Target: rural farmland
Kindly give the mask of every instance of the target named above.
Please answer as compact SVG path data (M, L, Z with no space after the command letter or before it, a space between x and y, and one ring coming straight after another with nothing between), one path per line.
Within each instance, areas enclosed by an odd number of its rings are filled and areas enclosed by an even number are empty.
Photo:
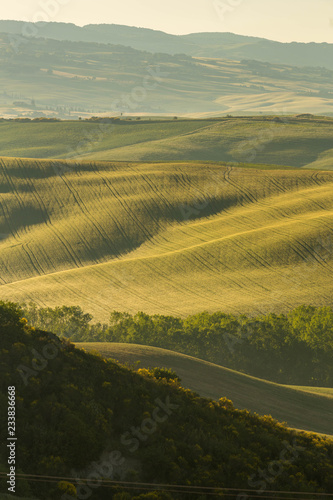
M331 304L332 288L331 232L332 222L332 172L306 170L250 168L210 163L142 163L74 162L2 158L1 163L2 206L1 227L1 297L20 302L32 300L41 305L79 305L99 319L104 319L111 309L127 311L184 315L203 310L253 313L288 310L298 305L311 302L315 305Z
M231 0L107 1L24 0L0 5L0 500L184 500L207 499L254 500L333 500L333 58L332 18L328 2L274 0L249 2Z

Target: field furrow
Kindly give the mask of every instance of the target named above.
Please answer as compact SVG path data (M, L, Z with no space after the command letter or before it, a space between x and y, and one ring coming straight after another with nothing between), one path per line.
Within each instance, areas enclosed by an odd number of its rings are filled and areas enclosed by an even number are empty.
M154 163L60 162L44 160L15 160L3 158L1 162L0 223L3 233L8 232L0 241L1 286L0 298L21 301L33 300L39 304L55 306L63 304L80 305L99 319L105 319L111 310L183 315L203 310L253 313L287 310L302 303L331 304L333 293L333 242L333 173L302 170L267 170L208 163Z

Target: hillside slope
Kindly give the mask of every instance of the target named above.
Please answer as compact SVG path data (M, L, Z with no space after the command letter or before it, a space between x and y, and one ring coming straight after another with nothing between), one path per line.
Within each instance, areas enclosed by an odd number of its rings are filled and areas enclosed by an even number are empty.
M108 318L110 310L185 315L206 309L210 311L265 313L274 310L285 311L301 304L332 305L332 271L333 173L316 171L265 170L196 163L87 163L2 159L0 163L1 207L0 232L1 297L19 302L33 300L40 305L78 305L98 319Z
M120 161L167 162L192 161L237 162L310 168L328 170L333 169L332 137L333 133L333 119L329 118L303 117L287 116L281 119L272 117L224 118L205 120L155 120L135 121L117 120L99 124L96 120L77 121L41 122L35 121L24 123L17 121L0 121L0 152L2 156L28 158L75 159L81 161Z
M333 71L319 67L299 67L247 60L215 58L210 52L207 56L194 57L184 54L173 55L163 54L153 54L120 45L59 41L34 37L13 39L10 35L0 33L0 86L5 90L0 96L0 115L7 118L49 116L61 118L75 118L106 114L111 115L123 113L131 115L162 114L175 115L200 113L220 115L232 112L245 115L298 113L333 114Z
M321 393L303 391L299 388L293 388L276 384L245 375L196 358L173 352L168 350L140 345L111 343L77 343L76 347L91 351L98 351L104 356L140 368L147 368L162 367L175 371L180 378L183 386L197 392L201 396L217 400L224 396L232 400L237 409L246 409L261 415L271 414L277 420L286 422L288 426L309 431L333 435L333 390L323 388Z
M8 21L0 20L0 32L12 34L22 38L28 33L30 36L72 41L107 43L126 45L139 50L172 54L186 54L194 56L221 57L232 59L252 59L282 64L293 64L299 66L320 66L333 69L331 61L333 52L332 44L322 43L282 43L255 37L242 36L231 33L194 33L187 35L174 35L150 29L111 24L92 24L81 27L68 23L27 23L19 21Z
M231 402L225 398L215 401L202 398L182 387L170 372L151 373L144 370L136 373L118 364L84 352L50 334L29 328L21 322L14 306L0 303L0 326L2 342L2 354L0 368L0 403L1 413L0 440L7 443L6 410L8 406L8 388L14 386L16 399L16 434L20 448L16 493L20 497L37 497L44 500L61 500L66 491L90 496L93 492L99 500L121 499L125 496L114 494L123 490L122 484L113 485L109 482L115 480L135 482L126 498L145 499L148 495L136 496L155 489L164 490L166 494L155 495L161 499L186 499L209 492L213 496L220 497L215 488L233 488L231 495L245 488L250 499L252 491L256 495L259 485L271 497L270 491L307 492L309 500L316 497L312 493L330 493L332 485L332 441L312 434L293 432L269 417L259 417L248 412L235 410ZM7 491L7 448L3 445L0 449L0 495ZM276 464L282 468L283 474L272 475L263 483L260 479L260 471ZM98 484L97 492L91 480L109 479L107 484Z
M202 126L202 122L198 121L198 128L193 128L190 132L190 126L184 122L183 132L179 133L176 126L170 125L169 137L153 138L130 145L121 145L108 149L105 140L103 143L104 151L100 145L99 151L83 153L80 157L85 160L130 161L209 161L240 162L311 168L329 170L333 169L332 139L333 131L333 120L310 119L306 120L295 117L284 117L282 121L276 121L272 118L232 118L213 121L206 120L206 126ZM141 128L136 126L139 133Z

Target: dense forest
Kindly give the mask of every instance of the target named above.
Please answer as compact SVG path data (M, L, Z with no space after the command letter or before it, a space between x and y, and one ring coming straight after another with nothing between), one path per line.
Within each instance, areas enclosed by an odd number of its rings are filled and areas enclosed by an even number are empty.
M85 314L80 307L38 308L35 304L31 303L21 307L21 313L32 326L49 331L76 342L118 342L139 344L165 348L196 357L258 377L267 379L278 383L332 387L333 381L332 353L333 349L333 309L329 307L300 306L286 314L273 314L252 318L243 315L235 316L218 312L212 314L205 312L182 319L177 317L157 315L150 316L140 311L135 315L113 311L108 324L93 323L93 317L89 314Z
M0 364L0 435L2 444L7 440L6 416L8 387L15 387L16 401L16 433L19 445L19 457L17 469L17 495L47 500L89 498L125 500L133 498L159 499L224 498L225 494L219 488L236 489L227 498L252 499L252 495L277 490L309 493L308 498L315 498L311 493L331 492L333 488L333 442L313 434L291 431L268 416L263 417L234 409L231 401L224 399L216 401L201 398L193 392L183 389L175 373L162 370L140 370L136 372L106 359L75 348L69 341L29 326L17 305L1 302L0 309L1 359ZM7 471L6 447L2 446L0 459L1 493L6 491L4 475ZM151 483L151 487L140 484L129 486L100 483L102 479ZM124 317L113 314L114 322L119 323ZM21 479L21 473L40 476ZM138 323L140 316L129 319ZM58 478L77 478L70 481Z

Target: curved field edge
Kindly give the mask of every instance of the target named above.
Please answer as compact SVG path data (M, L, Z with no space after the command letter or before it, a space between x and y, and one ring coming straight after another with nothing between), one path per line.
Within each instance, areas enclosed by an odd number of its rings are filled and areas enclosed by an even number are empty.
M236 408L245 409L263 415L270 414L273 418L286 423L289 427L333 436L332 420L333 414L333 402L332 397L326 394L319 395L314 392L305 392L297 388L292 388L252 377L205 361L164 349L132 344L106 343L76 343L76 348L82 348L88 351L98 351L102 356L142 368L162 367L174 370L180 378L183 386L192 390L204 397L218 400L222 396L232 400Z

